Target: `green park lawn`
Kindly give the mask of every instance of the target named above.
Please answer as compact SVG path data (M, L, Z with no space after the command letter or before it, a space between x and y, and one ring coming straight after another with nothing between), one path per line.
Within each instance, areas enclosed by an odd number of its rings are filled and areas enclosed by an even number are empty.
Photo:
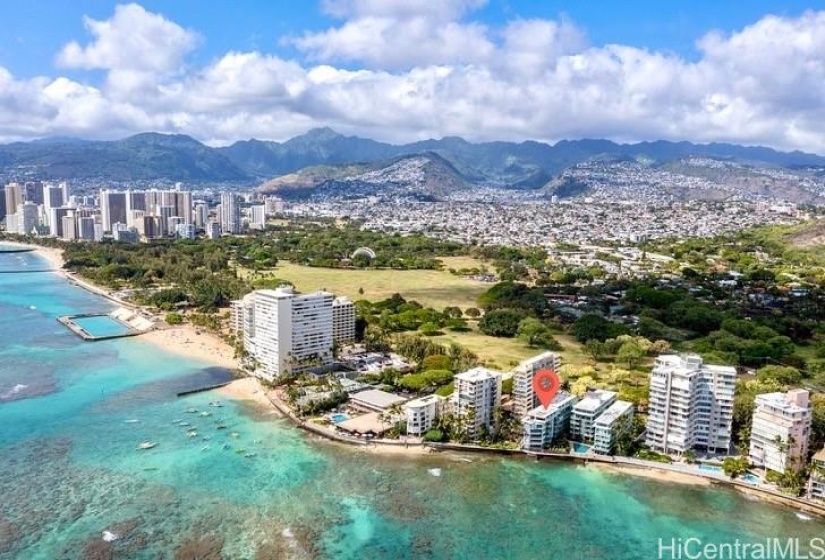
M378 301L399 293L407 300L414 300L427 307L432 307L440 310L447 306L458 306L463 310L476 306L477 297L490 288L492 284L466 279L452 275L448 271L420 270L358 270L310 267L282 261L273 269L259 274L288 281L294 284L299 291L308 292L324 289L337 295L346 296L354 300L363 299ZM445 269L476 266L480 262L468 257L442 258L445 263Z

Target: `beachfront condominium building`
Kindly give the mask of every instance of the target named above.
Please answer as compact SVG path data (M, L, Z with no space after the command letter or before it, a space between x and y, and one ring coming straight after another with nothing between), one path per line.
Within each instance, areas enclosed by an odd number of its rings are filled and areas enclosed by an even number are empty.
M782 473L788 468L798 472L805 466L808 450L811 422L810 394L805 390L797 389L785 393L777 392L757 395L752 420L749 459L754 465Z
M554 441L567 435L573 408L577 401L576 397L565 391L559 391L554 397L553 401L546 407L539 405L525 415L521 420L524 432L524 437L522 443L523 448L533 450L541 450L551 445Z
M632 404L625 401L617 400L595 419L594 426L593 449L596 453L603 454L612 454L617 441L625 433L632 427L634 408Z
M220 215L220 223L223 233L237 234L241 232L241 218L239 198L237 194L229 192L221 193Z
M495 429L496 416L495 412L501 405L502 372L482 367L476 367L456 375L454 379L454 391L450 397L450 404L453 414L462 421L466 435L472 439L479 436L483 425L489 433Z
M596 419L612 405L617 400L617 393L605 390L590 390L577 402L573 408L570 421L570 426L571 438L582 441L592 441L594 437L594 426Z
M539 403L533 387L533 379L539 371L547 369L557 371L561 365L561 358L553 352L546 352L523 361L513 370L513 391L512 395L513 415L517 417L522 417L535 408Z
M651 375L646 444L653 450L664 453L680 454L690 449L727 454L730 448L734 390L737 372L733 367L704 364L699 355L665 355L657 358Z
M443 409L445 398L434 394L410 401L403 405L406 419L406 433L411 436L420 437L433 428Z
M807 497L814 499L825 500L825 448L815 453L812 459L811 468L811 472L807 488Z
M332 309L333 295L326 292L299 294L289 287L282 287L275 290L258 290L244 297L242 308L245 313L249 309L249 319L243 318L245 350L258 362L258 374L269 379L303 372L312 368L329 364L332 360L333 337L332 332Z
M354 303L346 297L337 297L333 302L332 314L333 324L333 339L336 344L343 344L355 341L355 330L356 312Z

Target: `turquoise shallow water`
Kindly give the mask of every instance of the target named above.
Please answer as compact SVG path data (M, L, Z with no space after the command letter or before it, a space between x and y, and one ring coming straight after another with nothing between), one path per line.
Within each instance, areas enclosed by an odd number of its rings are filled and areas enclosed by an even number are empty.
M138 338L83 343L55 320L58 315L110 311L109 303L67 284L54 274L2 274L6 271L41 267L35 255L0 255L0 558L172 558L177 549L221 549L224 558L301 558L644 559L657 558L657 539L698 537L708 542L771 537L819 537L825 528L821 521L801 521L790 510L750 501L725 489L674 486L580 467L495 458L441 456L416 459L375 456L310 439L271 415L223 399L221 408L208 406L217 396L207 393L181 399L174 396L181 390L225 378L225 371L163 353ZM136 449L145 440L158 444L151 450ZM110 543L102 539L104 530L119 537ZM434 466L442 469L440 478L428 473Z

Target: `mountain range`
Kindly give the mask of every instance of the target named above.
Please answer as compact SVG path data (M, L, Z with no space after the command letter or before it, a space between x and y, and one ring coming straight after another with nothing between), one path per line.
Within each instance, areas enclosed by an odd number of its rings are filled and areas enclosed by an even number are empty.
M595 159L628 160L655 167L678 165L685 158L697 157L753 166L821 172L825 167L825 157L801 152L782 152L763 147L748 147L722 143L702 144L662 141L621 144L606 140L563 140L553 145L535 141L471 143L457 136L398 145L339 134L328 128L318 128L284 142L253 140L240 141L226 147L209 147L188 136L145 133L114 141L89 141L62 137L0 145L0 172L6 179L91 179L117 181L169 180L196 183L233 182L251 184L265 183L265 190L282 190L295 193L309 192L321 185L353 189L358 185L380 185L387 182L412 188L421 187L424 195L437 197L446 190L487 186L517 189L538 189L546 186L570 168Z

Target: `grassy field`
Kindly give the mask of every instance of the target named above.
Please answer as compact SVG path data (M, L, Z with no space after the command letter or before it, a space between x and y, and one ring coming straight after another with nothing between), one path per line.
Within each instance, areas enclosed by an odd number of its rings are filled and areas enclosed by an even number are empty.
M281 262L275 269L261 274L286 280L293 283L299 291L308 292L323 289L338 295L344 295L354 299L363 299L378 301L399 293L408 300L415 300L425 306L441 309L447 306L457 306L463 309L476 306L476 298L490 288L492 284L465 279L451 275L448 271L414 270L405 271L395 270L359 270L320 268L297 265L287 262ZM456 257L443 259L446 267L477 266L481 262L471 258Z
M517 339L498 338L486 335L478 331L474 330L469 332L448 332L440 336L432 337L433 340L446 344L453 342L460 344L478 355L480 360L487 366L505 370L508 370L519 362L543 352L544 350L529 347ZM560 353L562 357L562 363L579 365L592 364L590 357L585 354L581 345L571 337L567 335L553 334L554 338L560 342L565 349ZM599 364L596 369L606 369L605 364Z

